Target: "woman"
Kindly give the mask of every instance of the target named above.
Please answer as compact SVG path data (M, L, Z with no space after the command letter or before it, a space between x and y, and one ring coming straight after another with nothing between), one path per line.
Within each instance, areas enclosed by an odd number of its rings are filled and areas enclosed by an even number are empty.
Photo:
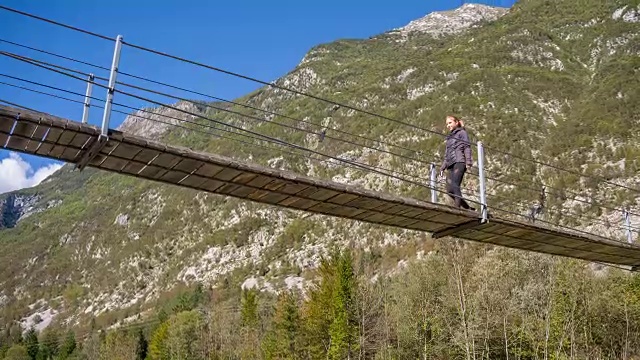
M463 198L461 191L461 185L463 177L466 171L471 168L473 161L471 154L471 148L469 138L464 126L463 121L456 117L450 115L446 117L446 127L450 132L446 138L446 147L445 156L440 169L441 178L445 169L449 170L447 178L447 191L449 195L454 201L456 207L473 210Z

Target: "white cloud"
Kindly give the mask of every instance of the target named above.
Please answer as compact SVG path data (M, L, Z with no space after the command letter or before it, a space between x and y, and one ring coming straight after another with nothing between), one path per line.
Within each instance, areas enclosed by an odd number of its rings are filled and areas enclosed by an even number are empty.
M10 152L9 157L0 161L0 194L37 185L63 166L59 164L52 164L41 167L34 172L32 166L28 163L18 154L14 152Z

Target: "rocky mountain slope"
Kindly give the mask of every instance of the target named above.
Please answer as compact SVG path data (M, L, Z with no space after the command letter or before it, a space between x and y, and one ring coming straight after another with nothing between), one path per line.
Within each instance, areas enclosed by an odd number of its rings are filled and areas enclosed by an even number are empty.
M467 3L457 9L450 11L434 12L422 18L412 21L408 24L397 29L392 30L390 34L398 34L405 38L413 34L427 34L435 38L440 38L455 34L475 28L480 27L486 23L494 21L507 13L508 9L488 6L480 4Z
M313 47L296 68L275 83L328 98L442 133L445 114L454 113L463 116L474 139L480 139L491 147L637 188L640 183L640 22L640 5L635 0L587 1L579 7L572 1L522 0L509 10L469 4L455 10L432 15L366 40L343 40ZM63 325L86 327L92 317L100 328L133 320L177 289L198 282L214 287L254 287L264 292L307 287L321 258L334 246L351 247L368 255L371 278L400 274L407 265L433 255L434 243L426 234L285 210L88 169L80 174L67 166L38 187L0 196L0 325L21 321L24 327L32 325L36 314ZM263 120L259 121L200 105L182 103L177 106L323 152L428 179L428 164L412 161L315 135L325 129L328 136L343 138L436 163L443 152L442 137L273 88L264 87L238 100L288 117L275 116L236 106L225 107ZM622 239L624 231L596 223L589 216L620 224L622 215L570 199L569 193L613 207L629 206L640 213L640 194L523 161L490 149L486 152L490 177L522 185L517 187L489 181L490 205L522 213L536 200L541 182L559 189L550 193L546 218ZM428 190L360 170L320 161L301 152L263 143L268 149L249 146L236 140L256 142L237 135L222 139L213 135L230 135L207 127L211 134L192 132L142 119L150 114L141 112L129 116L122 129L181 145L315 176L420 198L428 198ZM163 115L184 118L184 114L162 107L150 117L174 123ZM512 251L515 260L526 266L533 254ZM476 193L477 179L470 175L465 183L465 192ZM374 139L365 141L330 128ZM381 142L417 150L416 154ZM192 117L188 120L206 124L206 120ZM302 129L283 128L278 122Z

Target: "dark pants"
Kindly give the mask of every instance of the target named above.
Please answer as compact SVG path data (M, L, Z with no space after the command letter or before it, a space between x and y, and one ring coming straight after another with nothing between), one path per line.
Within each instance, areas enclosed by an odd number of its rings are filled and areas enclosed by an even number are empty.
M472 209L464 199L463 199L461 191L461 185L464 175L466 171L466 167L465 163L459 162L460 163L455 163L447 168L448 172L447 183L447 191L449 195L454 201L456 207L460 207L466 209Z

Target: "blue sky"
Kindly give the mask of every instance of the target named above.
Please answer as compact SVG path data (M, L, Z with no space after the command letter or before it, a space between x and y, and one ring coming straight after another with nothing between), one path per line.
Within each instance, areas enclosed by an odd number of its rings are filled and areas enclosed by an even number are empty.
M431 12L459 7L463 2L459 0L350 1L326 0L314 2L272 1L208 1L122 0L100 1L60 0L37 1L3 0L5 6L113 37L119 34L127 41L268 81L277 79L295 67L309 49L318 44L346 38L366 38L406 24ZM113 43L0 9L0 39L7 40L108 67L111 63ZM122 54L120 70L227 99L233 99L257 88L257 84L125 47ZM83 106L0 85L0 99L11 101L62 117L80 120ZM0 74L16 76L83 93L87 84L0 56ZM48 61L107 77L109 73L22 49L0 41L0 50ZM52 164L50 160L21 155L34 173L38 168ZM115 100L137 108L148 105L140 101L116 96ZM480 0L474 2L509 7L515 0ZM102 115L101 109L92 109L89 122L99 125ZM0 76L0 81L34 88L38 87ZM124 119L123 115L113 114L111 128L117 127ZM105 98L105 89L94 88L94 97ZM0 161L9 159L9 152L0 148ZM148 96L163 102L175 102L170 99L154 96ZM148 86L121 76L119 80ZM80 96L58 94L81 100Z

